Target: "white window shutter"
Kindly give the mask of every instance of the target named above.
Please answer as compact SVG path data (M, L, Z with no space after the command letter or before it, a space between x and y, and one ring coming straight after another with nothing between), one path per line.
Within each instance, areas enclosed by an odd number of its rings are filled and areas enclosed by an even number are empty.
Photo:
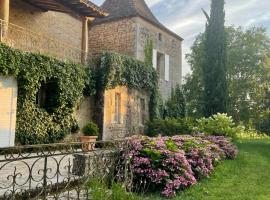
M152 61L154 69L157 69L157 50L155 49L153 49L153 61Z
M169 81L170 75L170 59L169 55L165 54L165 80L168 81Z

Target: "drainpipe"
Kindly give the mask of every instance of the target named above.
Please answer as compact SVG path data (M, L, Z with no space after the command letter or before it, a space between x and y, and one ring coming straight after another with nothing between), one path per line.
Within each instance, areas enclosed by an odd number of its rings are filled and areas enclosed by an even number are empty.
M8 30L9 15L10 5L10 0L0 0L0 17L1 21L0 32L0 40L1 42L6 35Z

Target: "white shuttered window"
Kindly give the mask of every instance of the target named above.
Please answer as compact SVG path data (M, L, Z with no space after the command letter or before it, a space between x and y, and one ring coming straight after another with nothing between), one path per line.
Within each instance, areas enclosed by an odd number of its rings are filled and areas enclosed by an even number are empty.
M170 59L169 55L165 54L165 80L168 81L169 81L170 77Z
M157 50L155 49L153 49L153 61L152 61L154 69L157 69Z

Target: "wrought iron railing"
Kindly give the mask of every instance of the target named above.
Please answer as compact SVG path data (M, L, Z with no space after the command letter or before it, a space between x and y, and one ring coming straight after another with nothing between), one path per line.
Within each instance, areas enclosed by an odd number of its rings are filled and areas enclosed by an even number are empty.
M84 52L79 48L77 48L67 43L53 37L43 34L35 32L30 30L11 23L8 23L0 19L0 41L5 43L9 46L25 51L29 52L38 53L54 57L62 60L75 62L79 63L84 62L92 56L85 52Z
M90 189L87 185L91 179L108 179L112 180L116 178L129 185L131 176L128 172L128 162L121 158L120 154L124 151L128 150L129 140L120 140L118 141L111 141L91 143L84 143L58 144L4 148L0 148L0 199L77 199L91 199Z

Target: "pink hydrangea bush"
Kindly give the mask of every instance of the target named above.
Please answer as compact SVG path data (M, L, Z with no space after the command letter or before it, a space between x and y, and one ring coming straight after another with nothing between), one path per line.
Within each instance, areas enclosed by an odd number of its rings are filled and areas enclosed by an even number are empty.
M227 159L235 159L238 153L237 147L230 141L232 140L223 136L206 136L205 139L217 145L224 153Z
M135 140L133 139L131 143L132 147L129 156L131 159L131 168L134 174L134 181L137 183L134 185L138 186L138 183L147 182L149 183L150 188L161 188L163 196L169 197L174 196L177 190L182 190L196 183L196 180L193 173L190 165L188 161L185 156L185 152L172 143L171 139L167 137L153 138L144 137L144 138Z
M236 157L237 151L236 147L227 139L223 137L209 137L199 136L195 137L189 136L175 136L173 137L160 137L156 138L142 137L133 138L131 141L131 146L130 150L126 156L128 157L131 165L131 169L134 176L134 184L138 189L143 185L145 189L145 183L148 183L148 189L161 190L162 196L171 197L175 195L177 191L186 189L202 178L208 177L218 163L224 159L227 158L231 159Z

